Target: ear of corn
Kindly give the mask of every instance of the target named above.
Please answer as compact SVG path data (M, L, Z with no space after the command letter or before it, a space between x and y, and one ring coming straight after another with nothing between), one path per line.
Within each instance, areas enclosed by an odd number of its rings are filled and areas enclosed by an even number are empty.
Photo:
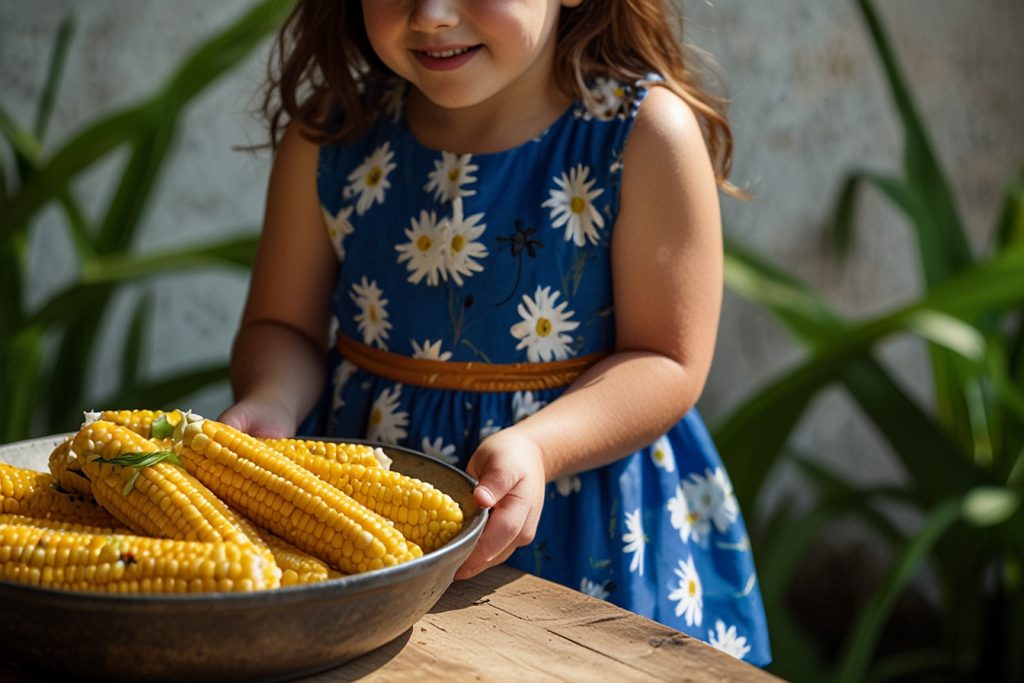
M126 427L145 438L160 440L170 438L173 428L181 419L182 413L177 410L168 412L149 410L108 410L90 416L115 424ZM156 430L160 433L154 434L154 423L164 431ZM87 423L93 421L87 417Z
M220 497L254 521L305 551L326 560L333 566L348 574L393 565L422 555L419 546L407 541L386 519L369 510L257 439L224 424L186 413L175 434L181 460L185 467Z
M451 540L462 528L463 515L459 504L430 484L394 471L352 463L342 463L313 455L304 455L296 451L284 453L295 462L373 511L389 519L404 536L421 547L424 552L435 550Z
M91 485L88 478L82 470L75 454L71 449L72 436L67 438L52 451L48 460L49 470L56 479L62 489L70 493L77 493L92 499Z
M72 446L91 482L93 494L98 502L126 526L138 534L186 541L229 542L241 545L251 545L265 557L268 575L263 583L275 586L281 575L273 562L269 551L248 524L200 482L182 468L168 462L159 462L138 469L106 461L126 458L127 454L151 454L160 451L157 445L128 428L101 419L86 425L75 435Z
M260 530L260 537L269 548L277 565L282 571L280 582L281 587L287 586L321 582L326 580L343 576L340 572L333 569L323 561L303 551L279 537L265 530Z
M0 512L24 515L37 518L72 521L91 525L108 527L117 525L117 521L93 500L80 494L72 494L59 491L57 479L51 474L24 469L4 463L0 463Z
M25 526L54 531L74 531L84 533L109 535L120 534L130 534L131 530L126 527L116 524L114 526L106 527L91 525L68 521L60 520L35 518L17 514L0 514L0 524L7 524Z
M379 448L361 444L312 440L277 438L260 438L259 440L272 448L294 460L308 456L319 456L338 463L355 463L370 467L382 467L388 470L392 460Z
M246 591L272 587L265 584L265 560L253 547L230 543L207 543L148 538L130 535L85 533L77 531L55 530L0 521L0 578L9 581L66 590L126 593L175 593L221 591Z

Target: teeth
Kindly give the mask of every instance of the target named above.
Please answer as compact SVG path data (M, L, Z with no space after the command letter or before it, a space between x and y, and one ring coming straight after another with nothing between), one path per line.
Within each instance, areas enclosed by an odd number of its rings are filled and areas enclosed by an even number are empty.
M454 49L440 52L424 51L430 58L449 58L466 52L470 49L469 47Z

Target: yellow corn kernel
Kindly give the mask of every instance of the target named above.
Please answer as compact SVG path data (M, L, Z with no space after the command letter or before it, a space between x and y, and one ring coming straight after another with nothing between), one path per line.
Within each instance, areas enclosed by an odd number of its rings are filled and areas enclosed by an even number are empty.
M92 498L90 482L82 471L75 454L71 449L71 442L73 437L68 437L55 448L51 453L48 460L48 466L51 473L56 479L62 489L71 493L76 493Z
M174 432L182 464L217 495L261 526L346 573L351 574L396 564L423 555L419 546L406 540L392 524L260 441L227 425L188 413Z
M98 419L126 427L147 439L152 437L152 423L161 417L165 417L172 427L180 421L182 413L177 410L166 412L158 410L107 410L99 413Z
M424 552L435 550L450 541L462 528L463 514L459 505L449 496L428 483L391 470L352 463L341 463L321 457L290 451L285 455L298 464L375 512L389 519L404 536L421 547Z
M74 531L48 529L0 521L0 579L63 590L129 593L172 593L251 590L269 588L265 583L267 560L250 545L182 541L116 534L97 534Z
M46 519L35 518L17 514L0 513L0 524L7 524L32 527L40 529L56 531L74 531L84 533L109 535L120 534L131 534L130 529L116 523L112 526L105 527L62 520Z
M380 449L368 445L339 442L313 440L278 438L258 438L262 442L292 459L312 455L320 456L339 463L357 463L369 467L390 467L391 459Z
M264 564L269 573L263 583L269 586L277 585L280 575L269 551L252 529L251 525L231 509L196 478L177 465L164 461L139 468L104 461L136 453L145 454L159 452L158 445L128 428L101 419L86 425L75 435L72 445L91 484L95 499L124 525L141 535L187 541L226 542L242 545L253 544L266 560Z
M116 526L118 522L92 499L80 494L63 492L59 488L58 481L52 474L20 468L6 463L0 463L0 512L25 515L30 517L70 521L99 526Z
M280 586L286 586L314 583L344 576L339 572L333 569L323 561L301 550L279 537L265 530L259 530L261 538L271 551L275 562L282 572Z

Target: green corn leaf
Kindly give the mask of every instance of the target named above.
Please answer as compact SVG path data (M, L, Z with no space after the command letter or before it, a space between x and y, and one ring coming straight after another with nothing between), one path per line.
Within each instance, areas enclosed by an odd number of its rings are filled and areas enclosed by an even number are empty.
M174 425L172 425L165 414L162 414L154 420L151 426L151 437L155 439L163 439L171 437L174 431Z
M66 61L68 47L74 34L75 24L73 16L67 16L60 23L49 62L48 71L37 110L34 131L36 138L40 140L44 140L53 109L57 91Z
M959 499L951 499L944 502L932 510L926 517L920 530L908 540L890 566L889 570L861 613L849 637L839 666L836 680L840 683L858 683L864 680L874 653L881 631L896 600L920 564L928 555L942 537L959 518L962 504Z
M122 494L126 497L133 488L142 470L162 462L167 462L177 467L185 469L177 454L172 451L157 451L147 453L139 452L123 453L113 458L96 457L96 461L103 463L134 468L135 470L123 489Z

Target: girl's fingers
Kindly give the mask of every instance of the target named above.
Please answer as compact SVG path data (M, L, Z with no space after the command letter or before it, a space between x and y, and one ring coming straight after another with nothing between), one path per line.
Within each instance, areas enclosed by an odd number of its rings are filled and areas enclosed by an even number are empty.
M498 505L492 509L491 515L475 549L457 573L456 578L467 578L492 565L504 560L517 546L532 540L532 528L529 538L519 543L530 514L529 505L514 490L499 501Z

